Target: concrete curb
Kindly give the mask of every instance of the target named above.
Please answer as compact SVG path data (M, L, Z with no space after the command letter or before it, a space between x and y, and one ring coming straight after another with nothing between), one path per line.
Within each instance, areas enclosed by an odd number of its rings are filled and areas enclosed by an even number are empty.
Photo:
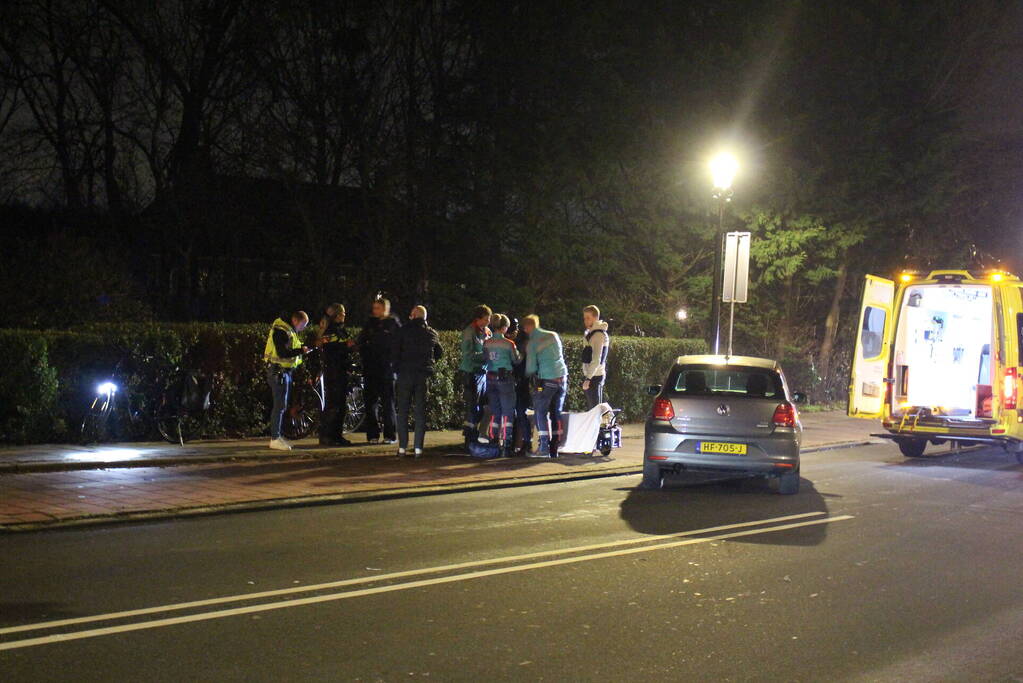
M390 447L386 450L377 446L370 450L363 444L353 446L309 449L304 447L288 452L269 452L272 454L242 453L136 458L129 460L95 461L33 461L6 463L0 462L0 475L51 472L160 467L172 467L223 463L260 462L278 464L301 461L350 458L354 456L373 456L388 457L394 455ZM435 453L454 447L453 445L427 447L426 451Z
M394 488L365 491L246 501L221 505L129 512L123 514L87 516L43 522L7 525L0 525L1 534L116 524L129 522L154 521L176 518L206 516L219 514L294 508L321 505L367 502L433 495L529 486L566 481L575 481L642 474L642 466L629 465L593 471L559 474L507 477L482 481ZM805 449L801 453L813 453L882 443L876 440L859 440L826 444Z
M51 472L60 472L111 469L126 469L156 467L171 467L238 462L264 462L270 464L277 464L301 461L332 459L365 455L365 451L352 451L343 455L333 453L329 454L297 451L289 455L238 455L184 456L133 460L92 462L48 462L4 463L0 464L0 475Z
M285 464L299 461L348 459L354 456L375 457L375 452L369 453L357 446L348 450L328 452L306 451L294 451L287 455L250 455L246 454L168 457L144 459L92 462L50 462L0 463L0 475L116 469L127 469L157 467L161 468L224 463L260 462L270 464ZM839 442L803 449L804 453L883 442L879 440ZM452 446L428 448L426 452L436 454ZM391 452L381 453L376 457L391 457Z

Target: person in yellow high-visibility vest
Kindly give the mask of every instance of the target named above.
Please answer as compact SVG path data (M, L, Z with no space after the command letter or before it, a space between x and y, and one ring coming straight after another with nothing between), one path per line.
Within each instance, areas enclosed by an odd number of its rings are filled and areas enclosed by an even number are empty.
M282 317L273 322L266 341L263 357L267 365L267 377L273 397L273 405L270 418L271 439L268 447L275 450L291 450L291 445L282 436L282 421L287 405L293 370L301 364L304 355L311 349L303 344L300 335L309 322L308 314L300 310L294 312L290 317L290 322L286 322Z

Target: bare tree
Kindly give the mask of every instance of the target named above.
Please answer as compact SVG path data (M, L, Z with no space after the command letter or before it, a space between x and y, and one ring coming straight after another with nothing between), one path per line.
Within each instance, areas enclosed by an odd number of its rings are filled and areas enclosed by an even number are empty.
M207 150L215 149L234 123L237 104L254 81L248 53L255 40L253 33L259 24L255 3L246 3L242 0L180 0L158 3L138 3L121 0L99 0L101 4L130 38L133 48L138 51L140 67L134 75L142 80L136 85L136 93L145 97L140 113L149 117L145 138L138 134L133 137L151 163L155 187L162 188L185 179Z
M6 54L9 73L33 122L32 132L52 150L53 170L59 178L62 196L58 199L74 209L93 204L96 198L94 185L98 138L95 124L95 104L73 56L84 36L78 21L82 13L81 3L57 0L16 1L5 7L0 35L0 47Z

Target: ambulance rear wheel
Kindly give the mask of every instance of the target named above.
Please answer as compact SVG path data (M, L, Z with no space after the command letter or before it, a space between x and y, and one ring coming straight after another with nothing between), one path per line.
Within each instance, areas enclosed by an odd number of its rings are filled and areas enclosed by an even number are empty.
M916 458L923 456L927 444L926 440L916 439L901 439L897 441L900 450L905 457Z

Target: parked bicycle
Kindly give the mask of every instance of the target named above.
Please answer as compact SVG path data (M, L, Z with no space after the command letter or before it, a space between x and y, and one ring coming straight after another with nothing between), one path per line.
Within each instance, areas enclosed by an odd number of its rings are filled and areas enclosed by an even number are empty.
M140 438L152 433L152 426L168 442L181 444L202 434L212 407L213 380L196 371L185 370L165 364L157 364L152 356L143 356L141 360L147 375L157 377L156 401L148 402L145 395L132 389L132 383L125 369L127 356L123 356L115 365L111 374L97 383L92 400L84 414L80 430L81 442L87 444L109 441L113 437Z
M286 439L297 440L307 437L315 431L325 407L326 397L323 362L321 356L318 363L307 361L296 374L289 406L285 413L282 429ZM347 411L343 427L345 433L350 433L360 429L365 418L364 385L361 372L355 363L350 366L348 390L346 395ZM319 350L312 352L318 354Z
M170 443L178 443L183 446L186 441L197 439L205 433L212 407L213 379L207 375L198 371L175 368L170 379L158 399L155 411L155 419L157 430L164 439Z

